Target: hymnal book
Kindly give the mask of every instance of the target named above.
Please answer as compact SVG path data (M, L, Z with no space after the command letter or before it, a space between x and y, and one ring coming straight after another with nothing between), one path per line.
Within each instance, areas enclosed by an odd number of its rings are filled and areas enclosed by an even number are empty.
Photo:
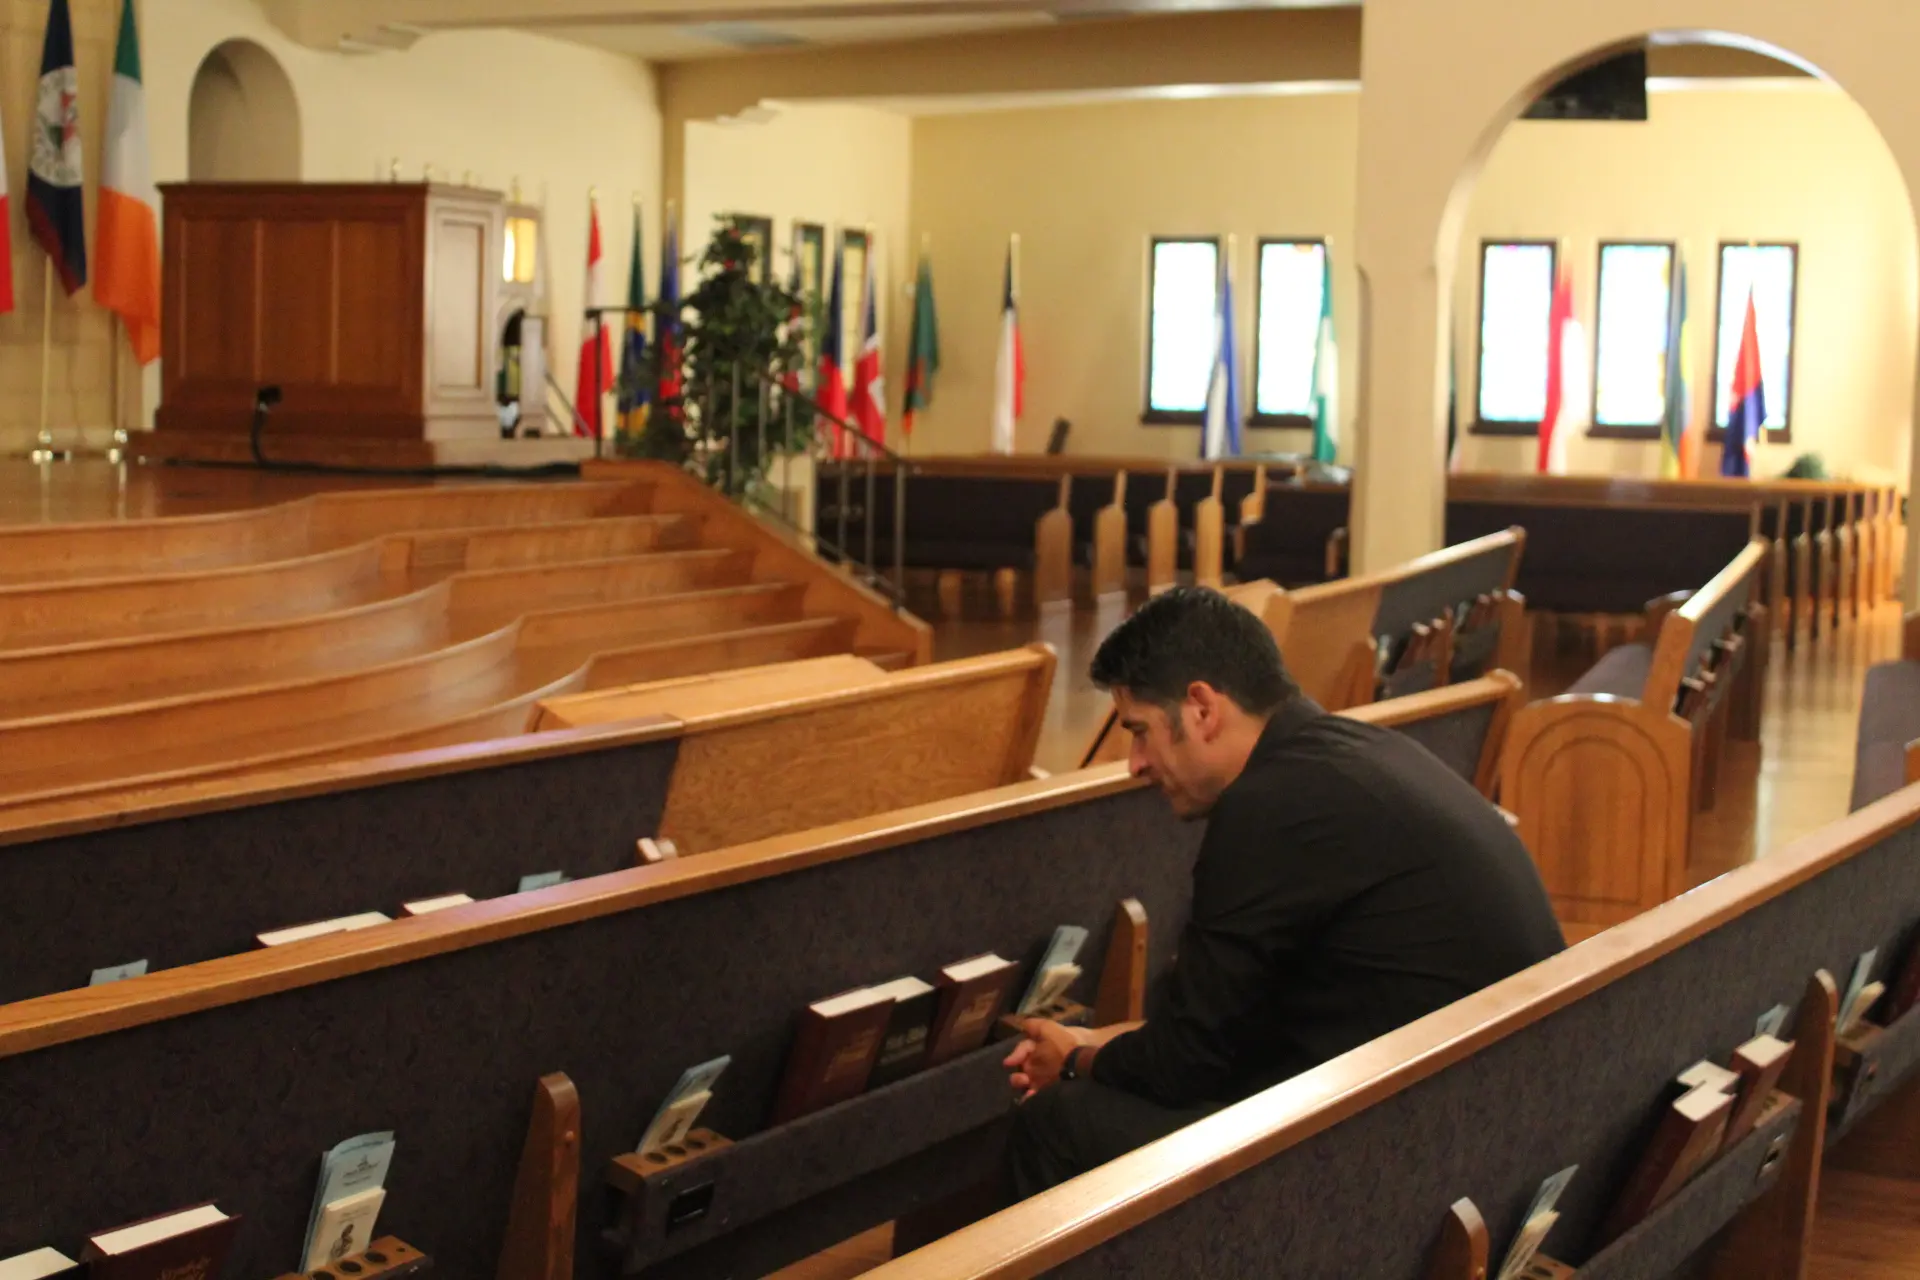
M386 1194L382 1187L373 1187L327 1204L320 1213L307 1254L303 1270L312 1271L366 1251L374 1238L373 1228Z
M936 988L921 979L910 976L873 988L876 993L886 994L893 1002L893 1010L885 1029L869 1083L869 1088L877 1088L903 1078L920 1069L926 1061L938 999Z
M426 915L452 907L471 903L475 900L467 893L453 893L435 897L417 900L402 904L403 913L410 917Z
M1081 971L1075 962L1088 936L1088 931L1081 926L1064 925L1057 928L1026 992L1016 1007L1019 1014L1028 1014L1051 1003L1064 993ZM1063 974L1067 977L1064 983L1059 980Z
M121 964L93 970L90 977L89 986L97 986L133 977L144 976L149 970L149 962L145 958Z
M730 1055L723 1055L685 1070L657 1110L636 1148L638 1153L644 1154L682 1141L691 1130L712 1094L712 1089L731 1061Z
M1603 1224L1598 1241L1603 1245L1613 1241L1679 1190L1720 1147L1734 1104L1734 1097L1707 1084L1693 1090L1663 1109L1655 1133Z
M49 1246L0 1261L0 1280L44 1280L77 1272L80 1264Z
M1838 1007L1837 1034L1845 1034L1849 1024L1849 1016L1861 992L1868 983L1877 954L1877 948L1863 953L1858 957Z
M895 1002L870 988L861 988L812 1004L802 1013L769 1123L780 1124L855 1096L865 1089Z
M1784 1029L1790 1012L1786 1005L1780 1004L1770 1009L1756 1021L1755 1035L1779 1037Z
M89 1280L219 1280L240 1219L208 1203L137 1222L89 1237L82 1261L87 1263Z
M1577 1165L1562 1170L1543 1181L1522 1221L1521 1226L1498 1274L1497 1280L1516 1280L1527 1270L1552 1227L1558 1221L1557 1202L1579 1169Z
M1748 1135L1756 1125L1792 1054L1795 1044L1764 1034L1736 1048L1733 1060L1739 1079L1735 1105L1730 1116L1724 1142L1729 1147Z
M1853 993L1848 1004L1842 1008L1839 1016L1837 1034L1843 1037L1853 1034L1860 1030L1868 1014L1880 1000L1886 990L1882 982L1870 982Z
M1018 969L1017 965L990 952L943 968L936 981L939 997L926 1063L929 1068L982 1046L1009 997Z
M277 946L335 933L359 930L391 920L385 913L373 911L305 924L257 934L257 943L263 947Z
M524 875L518 880L517 892L529 892L567 882L569 878L561 869L546 872Z
M638 842L639 855L643 863L650 865L678 858L678 851L675 842L670 839L657 840L651 837L641 837Z
M344 1140L321 1156L321 1174L301 1250L302 1260L310 1256L316 1244L321 1220L327 1210L367 1191L382 1188L393 1158L396 1146L393 1131L375 1131Z
M1676 1077L1676 1082L1680 1087L1676 1096L1703 1087L1710 1087L1716 1091L1730 1094L1736 1091L1741 1080L1737 1071L1722 1067L1708 1060L1701 1060Z

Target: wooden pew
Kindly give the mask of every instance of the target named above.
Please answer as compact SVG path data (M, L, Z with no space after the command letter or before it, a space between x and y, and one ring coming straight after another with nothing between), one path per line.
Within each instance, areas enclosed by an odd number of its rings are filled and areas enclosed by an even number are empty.
M1766 542L1756 539L1679 608L1661 607L1652 643L1618 646L1563 695L1528 705L1513 718L1500 767L1500 803L1513 813L1563 922L1573 934L1604 927L1648 909L1685 890L1692 810L1710 801L1715 758L1709 749L1734 704L1745 702L1752 708L1738 722L1758 733L1757 696L1764 684L1767 632L1763 612L1753 602L1768 553ZM1705 681L1704 693L1686 686Z
M402 902L456 891L489 898L512 892L520 876L556 869L578 878L633 864L640 836L673 840L683 855L1011 783L1028 777L1054 669L1053 652L1038 646L889 674L851 657L752 674L734 691L718 680L633 688L522 708L522 721L577 726L447 750L299 766L94 800L48 801L0 814L1 1001L79 985L93 969L143 957L157 969L239 951L260 931L372 909L394 914Z
M1286 591L1265 580L1229 588L1229 596L1258 614L1275 636L1290 674L1305 694L1332 711L1371 703L1378 694L1399 697L1525 663L1524 601L1508 589L1525 544L1525 534L1517 528L1444 550L1383 573ZM1392 655L1403 655L1414 624L1445 616L1448 631L1427 658L1399 666L1381 679L1379 656L1383 646ZM1110 711L1093 733L1082 755L1083 764L1125 759L1129 748ZM1457 608L1490 596L1492 607L1474 632L1455 634L1450 630Z
M262 564L298 558L399 532L512 527L644 512L651 493L648 486L619 481L598 483L478 483L336 491L259 509L211 515L81 523L54 523L0 528L0 582L12 583L130 577Z
M1292 1280L1469 1280L1494 1274L1541 1180L1577 1164L1543 1252L1588 1277L1702 1275L1718 1280L1788 1280L1805 1275L1821 1167L1871 1167L1884 1176L1920 1177L1920 1152L1910 1128L1920 1013L1867 1038L1866 1053L1835 1075L1836 982L1864 950L1880 948L1876 976L1890 974L1920 923L1920 865L1911 857L1920 793L1909 793L1787 846L1518 975L1139 1150L868 1273L874 1280L1010 1280L1128 1275L1285 1276ZM1598 1237L1602 1219L1640 1156L1675 1075L1703 1057L1720 1062L1752 1034L1755 1016L1778 1004L1792 1010L1784 1034L1796 1044L1779 1091L1787 1098L1754 1135L1726 1149L1638 1226L1608 1245Z
M1347 486L1277 478L1258 490L1254 511L1242 506L1241 520L1231 539L1232 554L1226 570L1243 581L1269 579L1289 588L1326 582L1342 577L1346 573L1345 540L1350 495Z
M1849 810L1858 810L1920 779L1920 613L1908 613L1903 621L1901 658L1872 666L1867 672L1856 736L1856 759Z
M1497 601L1496 611L1475 641L1460 653L1461 664L1437 656L1386 678L1389 696L1417 691L1498 666L1512 669L1524 665L1524 602L1512 591L1530 536L1516 527L1450 547L1383 572L1274 594L1263 616L1300 686L1324 706L1335 710L1373 700L1380 680L1379 655L1383 642L1392 656L1402 653L1415 624L1453 616L1458 607L1486 594Z
M653 1276L757 1274L969 1187L997 1168L1012 1102L996 1045L786 1126L764 1124L795 1014L810 999L991 950L1031 967L1059 923L1089 927L1082 992L1100 1011L1135 1007L1145 983L1165 970L1188 906L1190 861L1202 831L1113 765L589 879L376 927L0 1007L0 1100L35 1099L5 1111L8 1161L0 1170L0 1248L67 1245L100 1226L210 1198L244 1216L231 1265L235 1274L271 1274L295 1249L312 1196L313 1149L378 1122L396 1128L400 1149L379 1226L430 1254L444 1274L485 1275L502 1254L533 1082L559 1070L569 1076L580 1101L576 1257L588 1275L613 1270L604 1231L627 1263ZM703 1123L734 1142L688 1175L715 1184L713 1208L667 1233L657 1200L630 1221L614 1167L682 1067L725 1051L733 1060ZM337 1034L358 1043L323 1072L311 1071L313 1053ZM495 808L511 825L535 792L514 788ZM476 824L473 837L518 847L511 833ZM1106 927L1129 898L1128 928Z
M1831 613L1844 593L1842 579L1889 584L1895 540L1887 526L1898 502L1897 492L1849 482L1788 480L1679 480L1481 473L1456 475L1448 479L1450 540L1509 523L1527 524L1538 544L1520 588L1539 607L1558 612L1635 612L1640 601L1705 581L1699 572L1731 557L1742 538L1730 520L1706 521L1699 517L1759 509L1757 530L1750 522L1747 536L1765 536L1775 549L1762 600L1791 644L1796 632L1814 634L1813 601L1824 598ZM1527 514L1542 507L1586 509L1562 533L1550 513ZM1599 549L1616 543L1633 547L1636 554L1607 556Z

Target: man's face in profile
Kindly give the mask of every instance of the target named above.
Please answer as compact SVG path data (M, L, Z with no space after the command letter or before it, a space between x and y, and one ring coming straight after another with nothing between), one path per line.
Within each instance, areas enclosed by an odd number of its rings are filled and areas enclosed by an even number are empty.
M1161 791L1177 816L1188 820L1207 816L1224 787L1216 778L1207 748L1210 737L1204 708L1191 697L1169 709L1135 699L1124 687L1111 691L1119 724L1131 736L1129 764L1131 775L1149 781Z

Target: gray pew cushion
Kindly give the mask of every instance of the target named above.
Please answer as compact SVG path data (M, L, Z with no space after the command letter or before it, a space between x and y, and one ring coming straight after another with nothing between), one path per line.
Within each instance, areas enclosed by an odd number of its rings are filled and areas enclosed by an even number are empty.
M1866 676L1857 741L1863 746L1874 743L1902 744L1920 737L1920 662L1898 661L1871 666Z
M1857 750L1850 811L1857 810L1898 790L1905 785L1905 752L1903 744L1895 742L1864 742Z
M1632 643L1617 646L1606 654L1565 692L1569 694L1606 694L1626 698L1637 698L1642 694L1651 663L1653 649L1646 643Z

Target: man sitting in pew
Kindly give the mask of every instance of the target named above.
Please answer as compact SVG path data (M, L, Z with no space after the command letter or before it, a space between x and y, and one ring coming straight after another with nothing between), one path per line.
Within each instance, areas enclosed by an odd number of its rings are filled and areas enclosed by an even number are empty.
M1120 725L1132 734L1131 771L1157 785L1178 815L1209 822L1195 865L1191 913L1174 964L1149 1000L1147 1021L1087 1031L1032 1018L1006 1064L1023 1099L1007 1155L1010 1190L1023 1199L1410 1022L1563 949L1563 938L1528 852L1493 805L1423 748L1399 733L1329 714L1297 690L1267 629L1252 613L1205 588L1181 588L1152 599L1107 639L1091 664L1094 683L1111 693Z

